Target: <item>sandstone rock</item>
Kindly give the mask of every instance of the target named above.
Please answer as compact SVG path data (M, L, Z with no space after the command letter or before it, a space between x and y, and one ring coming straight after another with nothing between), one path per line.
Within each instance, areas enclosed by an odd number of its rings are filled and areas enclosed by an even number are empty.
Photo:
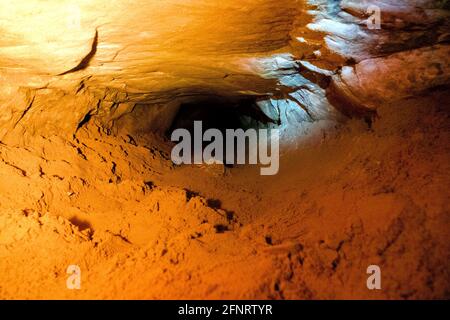
M113 133L128 132L166 131L183 103L191 103L209 96L230 99L254 98L290 139L298 139L303 127L312 121L335 121L339 118L336 109L353 116L356 109L375 110L377 104L417 94L432 87L448 85L448 68L449 10L441 1L395 1L391 0L349 1L275 1L271 0L243 1L228 0L213 4L205 0L188 3L177 0L158 2L131 0L111 3L103 0L87 1L22 1L4 0L0 5L0 77L2 117L0 121L0 137L1 141L18 142L27 136L63 133L69 136L91 120ZM366 23L368 17L367 8L378 5L382 13L380 30L368 30Z

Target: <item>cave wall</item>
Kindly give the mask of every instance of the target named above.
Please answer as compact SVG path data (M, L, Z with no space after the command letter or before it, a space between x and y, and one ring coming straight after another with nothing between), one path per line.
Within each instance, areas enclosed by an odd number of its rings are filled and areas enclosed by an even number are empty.
M313 124L322 121L339 121L342 112L348 116L364 115L381 104L409 96L417 95L430 88L449 85L448 6L446 1L419 0L415 1L331 1L257 0L212 2L204 0L188 3L179 0L159 1L130 0L124 1L46 1L30 0L22 1L4 0L0 5L0 109L0 141L7 143L21 143L36 135L71 135L89 121L113 134L122 131L140 132L167 130L181 103L193 102L203 96L254 97L261 109L279 125L286 137L293 141ZM368 30L366 22L370 17L366 10L372 4L381 9L381 30Z

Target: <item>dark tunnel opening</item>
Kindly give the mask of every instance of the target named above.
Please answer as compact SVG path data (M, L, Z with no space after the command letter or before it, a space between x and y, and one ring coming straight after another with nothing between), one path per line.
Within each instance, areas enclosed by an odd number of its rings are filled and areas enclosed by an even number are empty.
M227 128L235 130L240 129L244 130L264 128L269 124L275 122L265 115L258 106L256 97L233 98L212 96L207 96L196 100L181 104L178 112L174 119L170 128L166 133L167 138L170 138L173 132L178 129L186 129L194 137L194 124L197 120L202 122L202 131L204 132L209 129L218 129L225 137ZM232 164L222 159L225 165L232 166ZM203 142L202 147L205 148L210 142ZM194 151L192 145L192 153ZM226 151L224 147L224 155Z
M235 102L214 97L207 97L197 101L181 104L180 108L173 122L171 127L167 133L169 137L174 130L179 129L187 129L192 135L194 132L194 121L202 121L202 125L204 130L215 128L223 132L227 129L236 129L241 127L241 116Z
M215 128L224 131L227 129L241 129L265 127L268 123L274 123L274 121L264 114L258 106L256 97L232 98L211 96L209 97L203 97L197 100L181 104L180 108L170 128L167 133L168 137L175 129L182 128L186 129L193 134L194 121L202 121L204 130Z

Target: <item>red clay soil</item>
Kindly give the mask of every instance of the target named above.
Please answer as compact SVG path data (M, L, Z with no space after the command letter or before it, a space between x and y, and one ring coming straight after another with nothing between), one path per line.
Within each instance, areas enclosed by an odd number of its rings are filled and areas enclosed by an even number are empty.
M93 126L80 130L75 139L38 138L28 147L0 146L0 299L101 299L309 299L450 298L450 243L449 228L450 118L447 95L441 92L418 99L410 99L379 108L379 115L370 130L362 120L350 120L335 132L319 141L282 154L279 175L263 178L256 167L227 168L202 166L174 166L169 159L169 146L157 137L145 140L136 136L137 145L127 137L115 137L97 132ZM380 265L382 275L382 290L368 290L366 268L372 264ZM81 269L81 290L69 290L66 286L68 265L78 265Z

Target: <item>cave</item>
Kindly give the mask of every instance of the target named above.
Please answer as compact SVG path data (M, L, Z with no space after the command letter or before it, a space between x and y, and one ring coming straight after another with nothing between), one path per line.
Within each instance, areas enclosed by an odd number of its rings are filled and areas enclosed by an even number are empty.
M231 167L241 164L257 164L257 154L258 148L252 148L252 143L258 143L259 134L261 129L275 122L261 111L253 98L242 98L235 100L226 98L210 97L201 97L192 102L181 104L166 135L173 142L174 133L181 129L189 134L189 142L180 153L180 158L184 159L179 163L171 156L173 162L177 164L199 164L211 162L222 164L226 167ZM245 135L240 142L238 134L240 130ZM199 141L198 150L196 150L194 141ZM265 150L263 155L268 156L269 152ZM216 134L208 135L213 129ZM180 142L181 136L175 141ZM265 165L269 164L266 159ZM199 158L195 160L198 153Z
M253 119L263 120L265 115L258 109L255 108L255 101L247 99L238 100L234 102L226 98L208 97L203 97L193 102L185 103L180 105L179 110L171 125L171 127L167 133L168 138L175 129L184 128L193 133L193 129L194 121L201 121L204 129L216 128L222 132L227 129L231 129L244 128L244 122L243 117L250 117Z
M0 299L71 299L215 300L450 299L449 173L450 169L450 48L449 1L432 0L369 0L365 1L295 0L152 1L60 0L1 0L0 11ZM181 163L173 157L175 132L184 132L193 138L188 159ZM226 136L234 131L231 157ZM196 123L202 123L201 137L196 136ZM211 143L223 137L212 153ZM274 164L276 170L268 171L266 166Z

